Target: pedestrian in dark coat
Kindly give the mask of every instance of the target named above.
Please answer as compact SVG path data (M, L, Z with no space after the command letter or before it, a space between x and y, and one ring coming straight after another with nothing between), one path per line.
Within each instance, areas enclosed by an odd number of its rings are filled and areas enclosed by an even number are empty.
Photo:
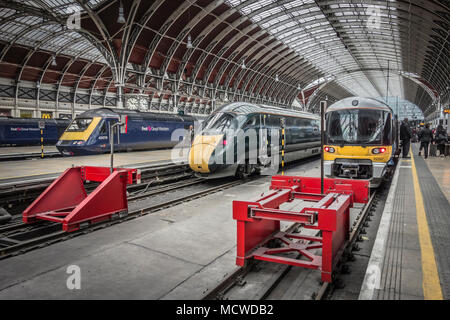
M444 156L445 154L445 144L446 144L448 139L446 130L444 129L442 125L439 125L437 128L435 135L435 139L439 153L440 156Z
M420 143L419 155L420 157L422 148L424 149L425 159L428 158L428 154L429 146L430 143L433 139L433 134L431 130L429 129L430 125L427 123L425 127L419 133L419 139Z
M402 145L402 156L403 158L407 158L410 146L410 140L412 136L412 132L408 122L408 118L405 118L400 127L400 138Z

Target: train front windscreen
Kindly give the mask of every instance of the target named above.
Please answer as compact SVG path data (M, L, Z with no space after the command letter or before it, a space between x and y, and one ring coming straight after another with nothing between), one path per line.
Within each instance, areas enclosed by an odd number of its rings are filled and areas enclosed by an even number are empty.
M327 144L358 145L381 145L385 139L385 130L389 131L388 127L390 124L388 112L381 110L346 109L348 110L338 110L329 112L326 119L327 123Z
M77 118L72 121L72 122L66 130L66 131L71 132L82 132L86 130L89 126L91 123L93 119L91 118Z
M213 114L206 119L202 124L202 129L203 133L222 132L230 130L237 130L239 123L238 117L230 113L219 112L214 114Z

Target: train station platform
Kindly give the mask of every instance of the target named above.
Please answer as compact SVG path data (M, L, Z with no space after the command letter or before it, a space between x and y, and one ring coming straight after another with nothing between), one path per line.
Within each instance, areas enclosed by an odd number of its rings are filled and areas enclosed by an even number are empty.
M11 183L26 181L30 182L42 179L54 179L67 169L73 166L110 166L110 154L98 154L100 155L77 156L69 157L36 159L15 161L8 161L0 162L0 170L1 174L0 181L0 186ZM176 149L172 157L172 149L164 149L162 150L136 151L130 152L122 152L114 154L114 166L119 167L128 167L139 168L151 165L174 163L179 163L183 161L187 161L187 151L184 157Z
M41 146L24 146L20 147L0 147L0 161L11 161L29 158L37 158L41 157ZM57 150L56 146L44 146L43 152L45 157L52 157L61 156L60 152Z
M230 274L237 268L235 264L236 252L236 222L232 218L232 200L246 200L259 197L263 192L267 192L271 177L265 176L207 196L187 202L182 205L168 208L119 224L61 242L36 250L0 261L0 300L9 299L201 299L208 288L212 288L223 280L223 275ZM319 161L313 160L286 172L291 175L320 176ZM69 267L75 265L81 269L81 290L68 290L66 285L69 275L67 271Z
M431 300L450 299L450 232L450 167L450 162L449 158L430 157L426 159L418 155L418 144L413 144L408 158L399 161L387 199L375 242L366 272L359 299L372 300Z

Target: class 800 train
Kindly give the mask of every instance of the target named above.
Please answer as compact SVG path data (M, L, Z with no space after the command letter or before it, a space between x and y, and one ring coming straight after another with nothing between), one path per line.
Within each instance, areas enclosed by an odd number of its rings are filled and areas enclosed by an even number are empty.
M122 109L102 108L88 111L79 115L74 119L60 138L56 145L57 149L64 155L84 155L105 153L110 151L110 135L114 140L114 151L127 151L169 148L173 147L180 142L173 139L172 135L175 130L188 130L190 126L194 126L196 118L186 115L156 113ZM111 126L119 122L124 124L118 128ZM109 130L113 131L111 136Z
M191 169L200 177L209 178L215 178L231 176L243 177L255 173L261 173L261 169L271 166L276 168L275 174L280 164L319 154L320 150L320 122L318 116L310 113L296 111L288 109L253 104L242 102L227 104L214 111L202 124L201 130L196 134L188 156ZM279 163L273 163L274 159L278 159Z
M371 187L378 187L384 178L391 173L394 163L394 159L398 153L398 130L397 120L391 108L383 102L373 98L349 97L335 103L328 107L325 114L326 128L324 151L324 173L328 177L359 179L369 179Z

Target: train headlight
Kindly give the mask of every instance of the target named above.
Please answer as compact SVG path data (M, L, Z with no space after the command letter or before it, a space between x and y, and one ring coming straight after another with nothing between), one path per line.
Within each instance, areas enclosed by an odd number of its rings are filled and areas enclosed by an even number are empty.
M329 147L327 146L325 147L324 148L325 153L326 152L333 153L335 152L335 149L333 147Z
M372 153L375 154L381 154L386 152L386 148L374 148L373 150L372 148Z

